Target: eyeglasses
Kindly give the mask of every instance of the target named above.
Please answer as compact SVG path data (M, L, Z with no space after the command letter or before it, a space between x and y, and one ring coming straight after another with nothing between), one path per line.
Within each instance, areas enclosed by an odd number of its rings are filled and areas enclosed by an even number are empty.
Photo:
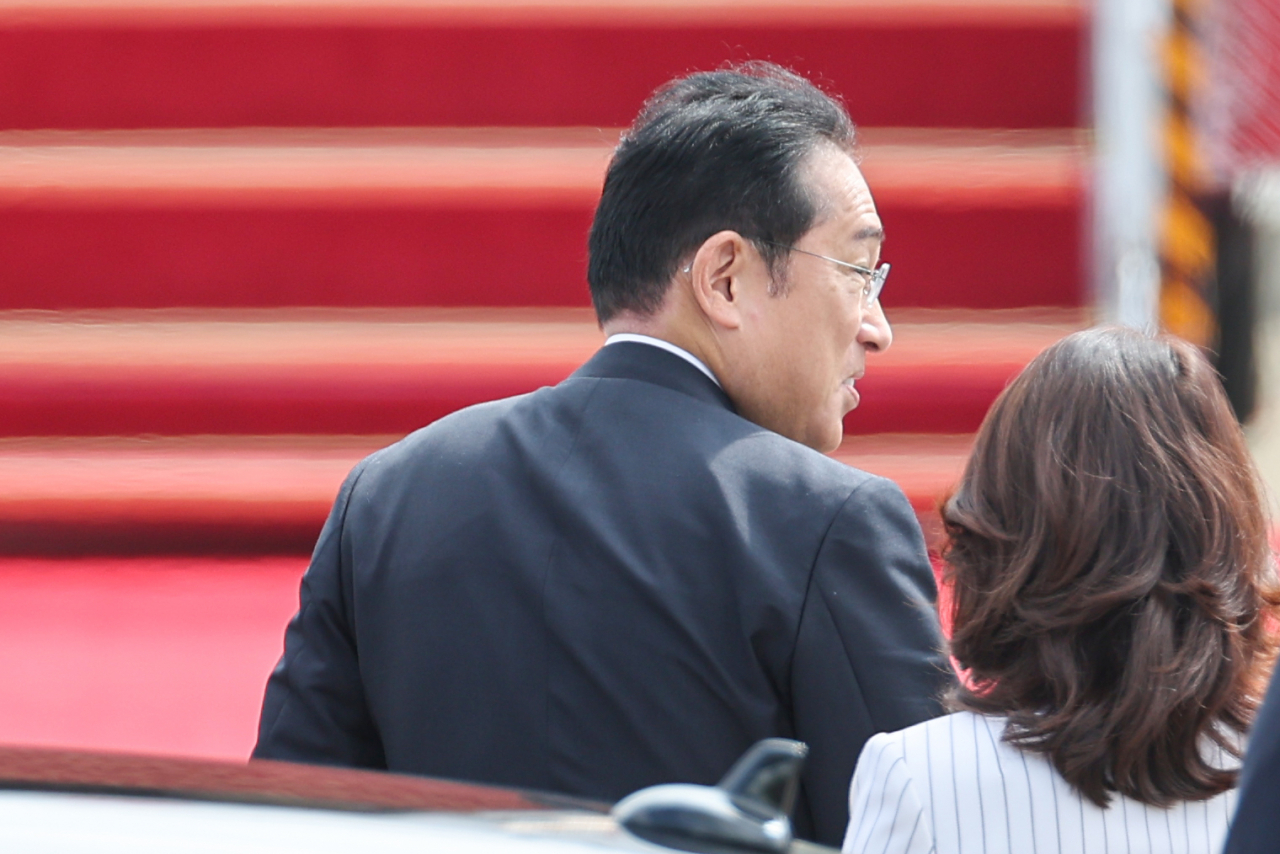
M788 251L800 253L823 259L844 268L850 269L866 277L866 283L863 290L863 299L864 305L869 306L877 301L886 281L891 265L887 263L881 264L874 270L823 255L776 242L765 240L758 241L784 249Z

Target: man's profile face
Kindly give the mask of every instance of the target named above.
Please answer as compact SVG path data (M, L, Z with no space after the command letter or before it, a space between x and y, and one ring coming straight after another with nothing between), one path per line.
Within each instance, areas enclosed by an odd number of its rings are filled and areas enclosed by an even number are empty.
M785 287L776 295L754 295L747 306L748 320L743 329L753 365L749 379L733 390L732 396L739 412L750 420L824 453L835 449L843 438L843 416L859 404L856 382L864 373L866 352L887 349L893 336L878 302L868 307L862 303L866 277L824 259L794 251L787 256ZM820 210L814 226L795 243L795 248L871 269L878 265L883 232L869 188L851 156L834 146L822 145L808 156L802 175Z

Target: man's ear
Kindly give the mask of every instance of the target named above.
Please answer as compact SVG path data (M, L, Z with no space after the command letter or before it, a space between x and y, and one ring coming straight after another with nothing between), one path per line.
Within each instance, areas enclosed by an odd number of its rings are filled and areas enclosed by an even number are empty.
M744 274L755 252L747 240L736 231L726 230L712 235L699 248L686 269L690 277L692 294L705 316L715 325L729 329L739 328L742 322L742 297Z

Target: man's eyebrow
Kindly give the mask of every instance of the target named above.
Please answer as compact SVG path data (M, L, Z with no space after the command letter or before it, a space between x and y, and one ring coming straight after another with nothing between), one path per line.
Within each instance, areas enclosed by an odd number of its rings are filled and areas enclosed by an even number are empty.
M875 239L883 242L885 239L885 233L882 227L867 227L857 232L854 236L854 240L859 240Z

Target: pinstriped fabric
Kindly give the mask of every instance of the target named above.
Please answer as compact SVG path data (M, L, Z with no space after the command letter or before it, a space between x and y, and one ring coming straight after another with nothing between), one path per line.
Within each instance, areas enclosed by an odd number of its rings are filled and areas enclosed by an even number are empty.
M1001 740L1006 719L961 712L869 740L858 762L850 792L850 825L844 844L844 854L1096 854L1217 854L1223 845L1237 796L1233 790L1206 802L1179 803L1167 811L1117 796L1108 809L1099 809L1066 783L1043 756L1013 748ZM1210 755L1221 768L1236 764L1230 756L1215 747Z
M873 852L877 854L929 854L932 850L932 824L908 771L904 742L883 736L876 736L868 742L861 755L851 791L851 815L863 817L856 827L851 823L844 845L846 851Z

